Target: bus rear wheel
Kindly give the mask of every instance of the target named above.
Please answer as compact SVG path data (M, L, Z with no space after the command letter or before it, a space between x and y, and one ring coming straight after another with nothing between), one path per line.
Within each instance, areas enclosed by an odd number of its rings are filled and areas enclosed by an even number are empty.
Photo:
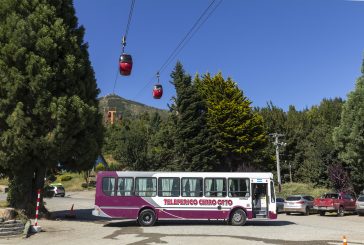
M241 209L238 209L234 210L231 216L231 224L234 226L241 226L245 224L246 222L246 213Z
M154 211L150 209L146 209L142 211L141 211L138 217L138 223L142 226L153 226L156 220L156 216Z

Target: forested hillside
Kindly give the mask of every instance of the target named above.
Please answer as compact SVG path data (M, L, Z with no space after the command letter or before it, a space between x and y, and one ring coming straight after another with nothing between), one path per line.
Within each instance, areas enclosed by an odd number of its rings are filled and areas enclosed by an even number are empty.
M117 169L142 170L201 171L269 171L277 174L275 148L271 134L278 133L282 135L280 141L285 142L284 147L280 147L280 157L282 182L302 182L343 191L359 192L364 188L363 179L364 172L362 151L364 142L363 138L364 124L364 118L363 79L358 80L356 90L349 95L348 101L338 98L323 99L320 104L298 111L293 104L286 111L270 102L264 107L253 108L250 101L231 78L224 79L222 74L197 76L193 80L178 62L171 75L176 91L176 96L168 114L157 110L148 110L126 119L121 125L107 126L104 149L104 153L116 160L119 164L110 166Z

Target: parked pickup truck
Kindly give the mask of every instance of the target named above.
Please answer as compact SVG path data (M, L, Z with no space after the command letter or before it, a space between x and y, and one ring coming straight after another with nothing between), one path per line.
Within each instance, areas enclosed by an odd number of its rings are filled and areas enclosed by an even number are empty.
M324 216L326 212L331 212L329 213L336 212L338 216L344 216L345 211L355 212L356 204L355 200L351 195L344 193L326 193L320 198L316 198L314 201L314 209L316 209L320 215L320 216Z

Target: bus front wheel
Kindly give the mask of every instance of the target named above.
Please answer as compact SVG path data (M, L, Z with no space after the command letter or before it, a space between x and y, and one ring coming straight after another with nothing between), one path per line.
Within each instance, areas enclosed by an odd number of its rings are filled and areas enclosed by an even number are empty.
M153 226L156 220L156 216L154 211L150 209L146 209L142 211L141 211L138 217L138 223L142 226Z
M245 214L244 210L240 209L235 209L237 210L234 210L231 216L231 224L234 226L240 226L245 224L246 222L246 212Z

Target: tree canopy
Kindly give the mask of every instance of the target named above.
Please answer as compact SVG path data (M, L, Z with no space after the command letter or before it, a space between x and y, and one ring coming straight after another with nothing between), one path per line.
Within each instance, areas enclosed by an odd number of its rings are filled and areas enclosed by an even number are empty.
M97 96L99 92L96 83L93 70L89 60L87 45L83 40L84 28L78 25L72 1L68 0L34 0L30 1L12 0L4 0L0 5L0 158L1 169L10 177L10 190L9 199L12 206L30 209L26 205L35 205L34 190L42 187L46 168L54 167L60 164L76 170L87 169L91 167L100 151L102 140L102 130L101 117L98 112L98 105Z
M340 124L335 130L333 135L335 144L339 152L339 159L345 163L344 167L348 170L354 189L357 193L364 190L364 117L364 74L357 80L355 88L348 96L347 100L343 106Z

